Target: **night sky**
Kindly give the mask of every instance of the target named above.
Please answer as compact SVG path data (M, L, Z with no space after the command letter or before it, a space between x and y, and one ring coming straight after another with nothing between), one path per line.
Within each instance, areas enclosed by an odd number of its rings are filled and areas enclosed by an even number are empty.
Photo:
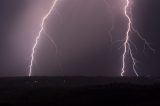
M33 75L44 76L63 76L67 75L72 76L120 76L122 65L122 58L123 48L119 48L124 44L120 40L124 39L127 26L127 21L123 9L126 0L107 0L110 4L108 7L103 0L59 0L55 10L45 23L45 31L40 39L38 47L36 50L36 55L33 68ZM51 6L52 0L0 0L0 76L27 76L29 71L29 67L31 51L36 37L40 29L41 19ZM140 76L160 76L160 29L160 0L134 0L134 4L132 9L133 15L133 26L150 42L152 47L157 51L154 55L147 47L144 54L143 51L143 42L136 36L132 34L131 39L137 46L137 51L133 47L134 52L133 53L137 60L137 70ZM130 76L134 76L134 74L129 61L127 61L127 66L125 75ZM113 42L110 41L110 37L108 31L112 25L112 15L114 18L114 28L112 32ZM58 55L56 55L55 48L46 35L50 35L51 37L56 43L58 50Z

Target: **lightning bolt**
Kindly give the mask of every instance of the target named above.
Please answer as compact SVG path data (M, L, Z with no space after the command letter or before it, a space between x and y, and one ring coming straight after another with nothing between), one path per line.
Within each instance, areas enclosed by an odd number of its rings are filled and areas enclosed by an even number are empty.
M131 20L127 12L127 10L129 6L129 0L126 0L126 4L124 9L125 15L128 20L128 28L126 34L126 38L124 44L124 51L122 60L123 64L121 74L121 76L124 76L126 63L125 62L127 52L128 48L130 50L129 38L130 36L129 37L129 33L131 30ZM133 57L132 52L132 51L130 51L130 53ZM133 60L133 59L132 58L132 60ZM138 74L137 73L137 75L138 75Z
M114 20L115 22L113 12L113 8L109 2L105 0L104 1L105 5L107 6L110 11L109 12L110 16L111 14L111 26L108 31L108 34L110 38L110 43L113 44L113 38L112 33L114 29Z
M125 0L126 2L126 4L124 8L124 12L126 19L127 17L128 22L128 26L127 28L125 40L123 44L124 48L123 56L122 61L123 67L122 65L121 76L123 77L125 73L126 64L126 60L125 62L127 55L127 54L131 57L133 70L136 76L138 77L139 75L137 71L136 70L136 60L132 51L131 46L132 40L131 42L130 36L130 32L132 32L136 34L144 43L144 50L142 51L145 51L146 46L152 51L153 51L154 54L155 52L155 51L150 45L146 39L142 37L142 35L133 27L132 22L132 17L131 18L128 12L128 9L132 8L130 6L130 0ZM132 15L132 13L130 10L131 14Z
M46 21L50 15L51 13L54 9L56 5L58 0L54 0L52 5L47 14L43 17L41 25L41 28L39 32L37 38L36 36L35 42L33 46L31 55L31 59L29 67L29 76L33 75L32 74L32 69L34 60L34 56L36 51L37 45L38 47L39 40L41 36L43 31L44 31L44 26Z

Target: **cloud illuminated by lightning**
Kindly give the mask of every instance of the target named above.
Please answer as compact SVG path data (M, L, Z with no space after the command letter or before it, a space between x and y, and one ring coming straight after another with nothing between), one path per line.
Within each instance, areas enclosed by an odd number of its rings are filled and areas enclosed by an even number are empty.
M54 0L52 5L47 14L43 17L41 25L41 28L39 32L37 37L36 38L35 42L32 49L31 58L29 69L29 76L33 75L32 74L32 70L34 58L35 52L39 42L40 36L41 38L42 33L44 30L44 28L45 22L50 15L51 13L54 9L58 0Z
M134 34L135 33L144 43L144 48L143 52L145 50L146 46L152 51L153 51L154 54L155 52L155 51L150 45L145 38L143 38L139 32L133 27L132 22L132 16L131 18L128 12L128 9L132 8L130 6L130 0L125 0L126 2L126 4L124 8L124 12L126 19L127 17L128 22L126 34L124 44L123 42L124 48L124 50L122 58L122 66L123 64L121 72L121 76L124 76L125 72L126 64L127 53L131 58L132 62L132 66L135 74L137 76L139 76L138 72L136 70L136 58L135 60L134 55L131 48L131 44L132 42L130 38L130 33L132 30ZM132 15L132 12L131 13Z

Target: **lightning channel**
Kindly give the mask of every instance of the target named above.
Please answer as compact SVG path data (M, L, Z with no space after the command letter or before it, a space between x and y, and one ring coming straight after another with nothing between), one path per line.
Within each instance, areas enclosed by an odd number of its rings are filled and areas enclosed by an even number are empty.
M52 6L51 7L45 16L43 17L41 25L41 29L40 30L37 37L36 36L35 42L32 48L31 59L29 67L29 76L32 76L32 70L34 59L35 54L37 46L38 46L39 40L41 36L43 31L44 31L44 26L46 21L54 9L58 1L59 0L54 0Z
M124 44L124 51L122 60L123 66L122 67L121 76L124 76L126 63L125 61L128 48L130 48L129 44L130 46L129 41L129 36L130 38L129 33L131 30L131 20L127 12L127 10L129 6L129 0L126 0L126 4L124 10L125 15L128 20L128 26L126 34L126 36ZM131 50L130 53L131 54L132 54Z
M155 49L153 49L148 41L144 38L143 37L138 31L138 30L135 29L132 24L133 24L132 21L132 13L131 9L132 9L130 0L125 0L126 2L126 4L124 8L124 14L126 18L128 21L127 29L124 44L123 42L124 49L122 57L122 63L121 76L123 77L126 71L125 69L126 67L126 59L128 54L131 58L132 62L132 68L136 76L138 77L139 75L136 69L136 60L134 56L133 51L131 48L131 44L134 45L135 49L136 47L136 46L132 41L130 38L130 32L132 32L136 34L140 39L141 40L144 42L144 46L143 53L145 50L147 46L154 54L156 52ZM128 11L130 8L130 12L131 16L130 16Z
M109 13L111 16L111 26L108 30L108 34L110 38L110 43L113 44L113 37L112 33L114 29L114 22L115 24L114 20L115 22L113 12L113 8L109 2L110 1L104 0L105 5L109 8L107 9L110 10Z

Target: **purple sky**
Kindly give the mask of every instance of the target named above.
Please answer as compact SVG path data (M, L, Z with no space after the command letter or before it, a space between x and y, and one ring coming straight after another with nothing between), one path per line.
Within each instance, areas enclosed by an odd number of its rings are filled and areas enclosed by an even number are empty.
M55 10L52 14L48 19L46 23L45 30L51 37L56 43L58 48L58 57L55 52L55 48L44 33L41 38L37 49L36 54L33 70L33 75L41 75L39 76L48 75L56 76L59 75L74 75L78 76L82 75L89 76L119 76L121 71L122 62L121 61L123 48L119 49L123 42L114 43L118 40L124 39L125 33L127 26L127 22L124 16L123 12L123 8L124 4L123 0L108 0L112 9L105 4L103 0L59 0ZM40 25L42 17L46 13L49 8L51 4L52 0L0 0L0 12L1 16L0 21L0 60L0 76L24 76L28 75L29 66L31 50L35 39L40 29ZM158 11L160 8L160 0L135 0L135 4L133 10L133 19L134 25L140 32L151 44L157 51L155 55L147 49L145 54L142 53L143 45L136 37L132 37L133 41L137 44L138 51L134 53L138 60L137 71L142 75L160 75L159 45L159 36L160 32L159 28L160 24L160 14ZM110 39L108 31L112 25L112 14L114 17L114 30L112 31L113 39L113 45L111 45ZM127 75L134 75L133 71L129 68L130 66L128 64ZM61 63L61 69L59 64L59 63Z

